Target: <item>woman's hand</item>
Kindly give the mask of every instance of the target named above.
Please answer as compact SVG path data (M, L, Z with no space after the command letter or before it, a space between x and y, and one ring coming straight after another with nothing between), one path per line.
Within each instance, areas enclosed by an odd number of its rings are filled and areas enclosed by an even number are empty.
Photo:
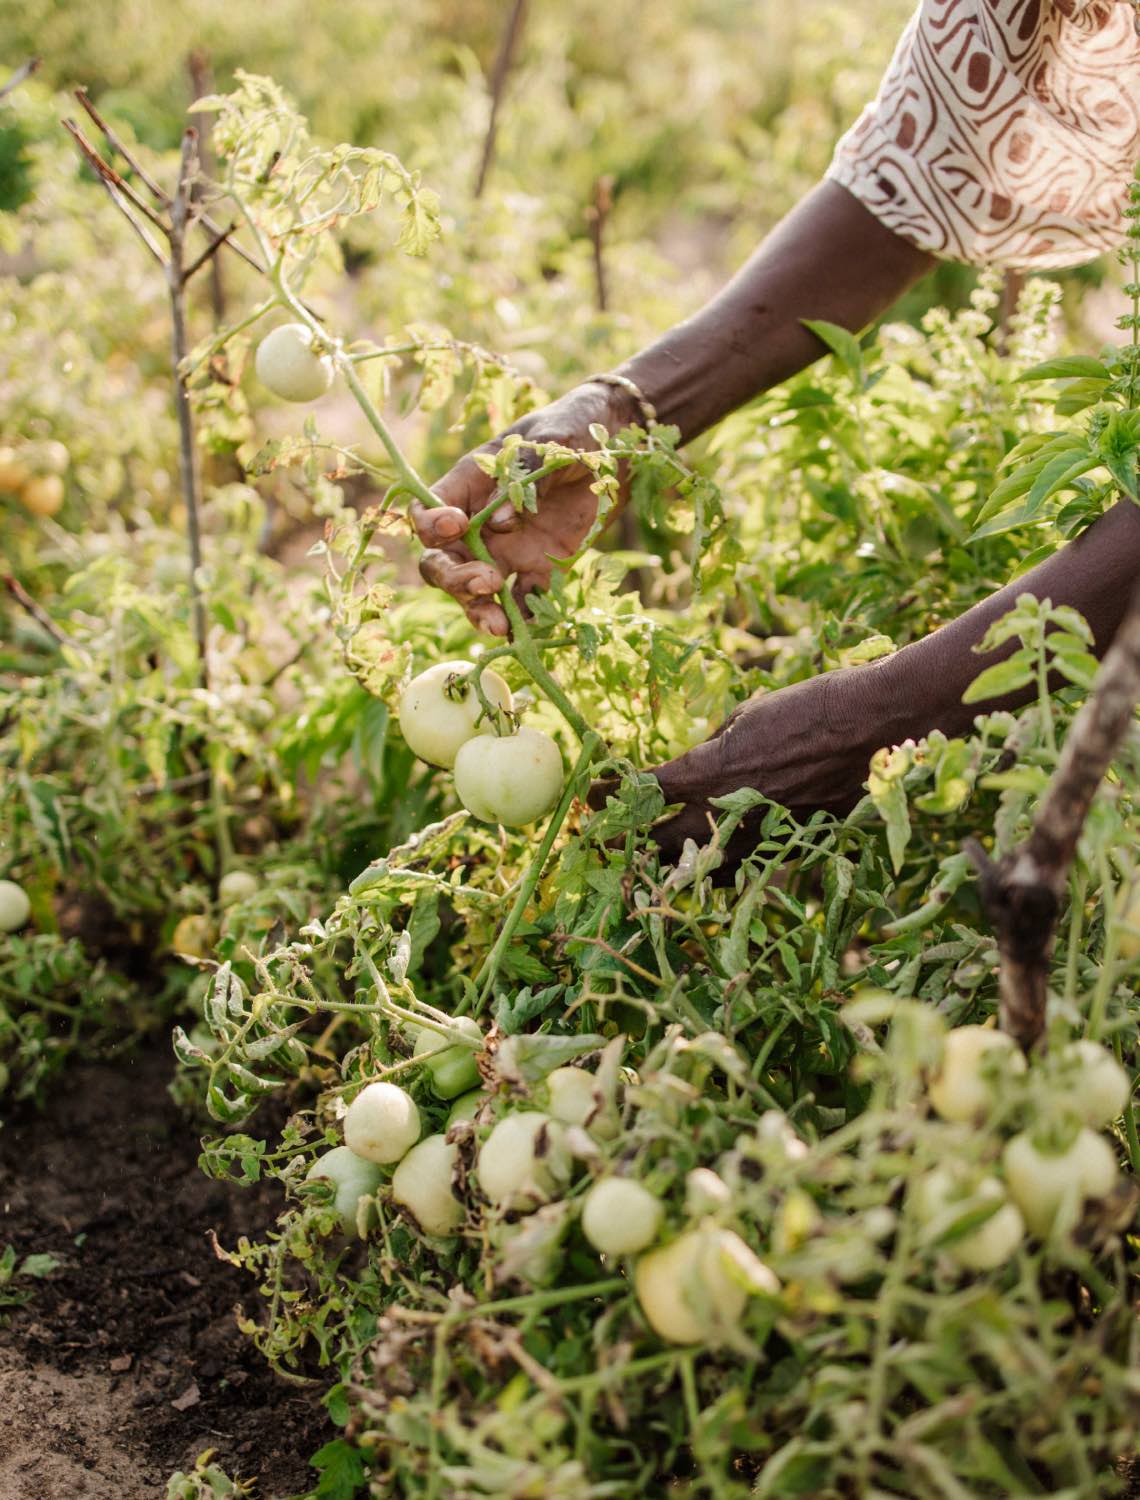
M473 625L495 636L508 635L507 617L495 598L508 576L515 574L513 593L521 608L526 594L549 586L553 562L573 555L595 521L598 501L591 489L592 475L577 464L551 474L539 482L537 510L520 514L506 501L480 532L494 565L475 559L464 540L470 518L487 507L496 485L469 453L432 488L443 504L433 509L415 501L410 515L425 549L419 568L425 581L448 592L462 605ZM589 427L598 423L614 434L639 418L632 399L625 391L601 382L585 382L543 409L527 415L501 436L474 451L495 454L508 434L518 434L533 443L553 442L580 450L597 449Z
M666 764L652 768L668 803L684 803L681 811L653 827L652 836L668 862L677 859L687 838L706 844L717 812L708 800L749 786L803 818L820 809L844 815L861 799L872 752L890 739L882 737L883 723L876 707L880 675L867 667L830 672L742 703L707 741ZM735 841L748 840L762 812L755 818L746 818Z
M976 706L962 701L972 679L1016 649L1013 640L993 653L976 650L990 626L1027 594L1078 610L1091 626L1098 657L1107 650L1129 605L1140 569L1140 507L1122 499L1076 539L1031 570L926 637L872 664L830 672L743 703L710 740L654 771L669 803L685 803L682 811L653 828L653 835L667 859L675 859L688 836L707 843L710 827L709 799L745 787L755 788L802 818L819 809L845 814L860 799L873 751L940 730L950 736L969 734L977 712L1015 711L1036 696L1035 684ZM743 823L726 851L727 866L750 851L749 842L763 810Z

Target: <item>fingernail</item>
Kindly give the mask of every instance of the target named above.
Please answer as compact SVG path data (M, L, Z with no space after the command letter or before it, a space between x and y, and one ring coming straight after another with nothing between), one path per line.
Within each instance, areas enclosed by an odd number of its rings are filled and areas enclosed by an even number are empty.
M462 534L464 524L456 517L441 517L435 524L435 529L438 537L444 540L454 540Z
M491 523L496 526L504 526L513 522L516 514L513 506L508 502L498 507L491 517Z

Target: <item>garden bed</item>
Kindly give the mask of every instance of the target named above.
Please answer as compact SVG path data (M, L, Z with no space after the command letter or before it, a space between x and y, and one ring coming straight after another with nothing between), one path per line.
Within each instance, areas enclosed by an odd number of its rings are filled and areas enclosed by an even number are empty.
M62 1265L45 1279L13 1282L31 1289L30 1301L12 1311L0 1333L0 1388L6 1419L0 1442L1 1500L149 1499L162 1494L168 1474L211 1447L231 1473L259 1477L263 1496L294 1494L313 1482L306 1459L326 1438L327 1419L313 1398L276 1378L235 1326L234 1307L248 1292L240 1274L213 1254L210 1232L224 1243L272 1218L274 1190L236 1195L197 1172L198 1141L166 1091L172 1065L166 1052L156 1049L117 1064L76 1068L53 1093L45 1114L28 1112L0 1133L0 1200L4 1210L2 1241L23 1254L51 1253Z

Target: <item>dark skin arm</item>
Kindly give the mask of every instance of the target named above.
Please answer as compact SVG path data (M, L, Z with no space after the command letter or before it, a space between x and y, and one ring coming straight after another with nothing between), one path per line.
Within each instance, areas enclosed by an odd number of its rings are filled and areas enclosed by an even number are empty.
M618 368L655 406L659 420L679 427L685 441L693 439L750 398L790 377L827 351L799 320L824 318L854 331L871 322L934 264L931 258L888 230L844 189L827 181L816 188L776 228L721 293L701 311ZM422 577L456 597L477 627L499 636L507 634L507 618L493 597L513 572L517 598L548 585L553 559L572 556L591 527L598 507L585 470L566 468L541 484L536 515L519 515L507 504L482 532L495 567L475 560L462 539L470 517L489 503L494 485L468 454L434 488L443 507L413 506L412 519L426 551L421 561ZM636 402L624 390L588 381L509 429L534 442L555 441L584 451L595 446L588 429L597 422L613 433L640 419ZM493 452L501 445L498 437L479 451Z
M1140 508L1122 501L1075 542L932 635L871 666L829 673L743 704L707 742L655 770L668 801L684 808L653 831L667 857L679 853L685 837L708 838L711 798L749 785L803 815L819 809L845 812L859 800L873 751L938 729L952 735L968 732L978 709L960 702L968 683L993 660L972 649L1022 592L1072 606L1087 617L1101 654L1115 635L1140 567ZM753 396L798 372L825 351L800 320L823 318L855 331L872 321L934 262L884 227L839 185L824 182L782 222L723 291L704 310L619 367L656 407L660 421L677 425L686 439L695 437ZM593 521L596 506L585 475L570 469L552 477L541 490L537 517L519 517L509 508L483 533L496 567L472 561L461 539L469 516L489 502L492 484L468 456L435 487L448 508L416 511L414 519L424 544L423 577L458 597L476 626L503 635L507 622L493 595L513 571L519 597L549 582L551 558L572 555ZM588 382L512 429L536 441L555 440L580 448L592 446L587 427L597 421L612 432L638 419L636 405L623 391ZM1021 706L1032 694L1028 692L985 708ZM749 837L747 822L737 835L742 850Z
M804 816L820 808L844 814L860 799L870 756L879 748L940 730L950 736L968 733L978 712L1017 708L1034 698L1034 688L980 705L964 705L960 699L973 678L1016 647L982 655L974 650L992 623L1009 611L1022 593L1078 609L1093 630L1097 655L1102 655L1111 643L1126 610L1140 570L1140 507L1125 499L1114 506L1074 542L939 630L875 664L827 673L742 704L710 740L654 771L669 802L686 804L681 812L654 829L665 856L677 855L688 836L705 843L710 829L708 799L748 785ZM746 825L738 838L742 849L750 832Z

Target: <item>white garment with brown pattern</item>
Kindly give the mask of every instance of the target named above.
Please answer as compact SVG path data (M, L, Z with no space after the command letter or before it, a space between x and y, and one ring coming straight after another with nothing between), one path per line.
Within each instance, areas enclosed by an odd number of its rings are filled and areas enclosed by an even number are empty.
M828 175L848 189L890 229L936 256L1015 269L1049 269L1086 261L1121 242L1127 186L1140 153L1140 38L1133 20L1139 13L1127 0L923 0L901 39L876 99L839 143Z

